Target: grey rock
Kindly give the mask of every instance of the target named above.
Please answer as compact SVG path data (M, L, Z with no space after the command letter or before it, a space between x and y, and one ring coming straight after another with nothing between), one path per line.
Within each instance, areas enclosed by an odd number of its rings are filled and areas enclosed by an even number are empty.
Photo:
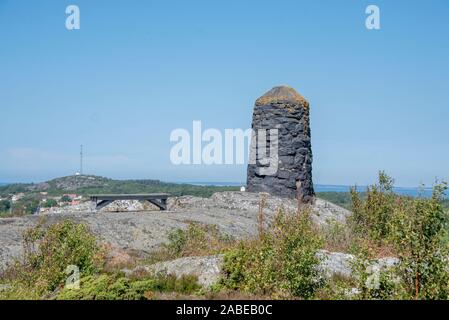
M335 252L330 252L326 250L319 250L317 254L322 260L318 268L324 273L325 277L332 277L333 275L337 275L349 278L353 277L352 266L356 259L354 255L350 254ZM379 270L386 269L390 268L399 263L399 259L394 257L386 257L384 258L376 259L371 266L375 267Z
M147 272L172 274L178 277L185 275L194 275L198 277L198 282L205 287L209 287L218 281L222 273L223 255L211 255L213 256L191 257L180 258L175 260L162 262L151 265L147 265L139 266L133 269L127 269L121 270L128 276L142 272ZM352 265L356 258L353 255L339 252L331 252L324 250L318 250L317 255L321 260L318 268L326 279L336 275L348 278L353 278ZM398 262L398 259L389 257L376 260L372 265L381 268L387 268L391 267ZM348 293L350 296L356 294L358 289L354 288L352 292Z
M56 213L44 215L45 223L49 224L69 219L79 223L84 223L88 225L99 241L109 243L119 249L132 252L144 257L168 241L168 234L175 229L186 228L190 221L206 224L212 224L217 226L221 232L235 238L244 238L257 234L257 218L261 196L257 193L241 192L219 192L208 198L204 198L188 196L169 198L167 211L157 211L115 212L100 211L96 213L91 213L87 206L85 211L70 210L67 207L65 213ZM22 250L22 233L28 228L36 225L42 216L33 215L24 217L6 218L0 218L0 269L11 263L14 257L20 257ZM344 223L351 212L320 199L316 199L315 203L310 206L313 213L312 218L316 224L322 225L334 220ZM297 202L293 199L285 199L267 195L266 205L263 210L267 224L271 221L278 210L282 208L287 212L294 212L297 208Z
M5 284L0 284L0 292L9 290L11 287L11 285Z
M348 254L336 252L330 252L326 250L320 250L318 253L318 257L322 259L319 268L324 274L328 279L334 275L339 275L350 279L352 272L352 264L355 258L352 254Z
M144 271L147 272L170 274L174 275L178 278L187 275L193 275L198 277L198 283L205 287L209 287L218 281L220 277L222 262L223 264L223 255L212 255L214 256L190 257L180 258L175 260L162 262L146 266L139 266L131 270L127 269L122 270L127 276Z

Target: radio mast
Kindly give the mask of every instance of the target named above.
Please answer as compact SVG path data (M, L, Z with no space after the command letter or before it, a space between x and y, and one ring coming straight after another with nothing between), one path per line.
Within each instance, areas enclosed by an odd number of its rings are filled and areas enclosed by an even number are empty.
M81 145L80 148L80 175L83 175L83 145Z

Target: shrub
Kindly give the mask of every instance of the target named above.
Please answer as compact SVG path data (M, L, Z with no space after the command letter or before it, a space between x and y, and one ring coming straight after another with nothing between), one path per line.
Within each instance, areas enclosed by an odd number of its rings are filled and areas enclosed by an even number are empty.
M81 279L79 289L73 289L65 288L58 293L56 299L63 300L143 300L155 298L155 293L162 292L175 292L185 294L190 294L194 293L200 289L197 278L193 276L183 276L178 279L173 275L166 275L164 274L154 275L145 279L131 279L123 277L117 274L103 274L99 276L88 276Z
M24 255L22 260L17 260L13 266L6 272L5 276L13 285L13 287L21 286L29 288L39 294L43 294L54 290L64 282L68 276L65 271L69 265L75 265L79 270L81 276L85 276L93 274L98 270L101 260L101 251L97 245L94 237L85 225L66 220L66 221L50 225L47 229L43 228L42 223L33 228L28 229L23 235L24 241Z
M70 202L72 201L71 197L70 197L67 195L63 195L60 200L62 202Z
M379 243L382 243L388 236L390 232L393 209L397 195L394 194L393 189L394 180L389 177L385 172L381 171L379 174L379 183L367 188L365 197L363 200L355 188L351 188L352 209L353 213L351 217L350 222L354 230L360 234L366 236L366 231L369 237Z
M351 252L353 244L355 240L355 236L349 226L343 223L339 222L335 220L330 220L326 225L321 228L325 244L325 249L330 251L347 252Z
M226 288L259 295L270 295L278 298L293 296L307 299L313 297L316 290L324 284L317 265L320 261L316 254L323 242L311 224L309 211L288 215L279 210L271 227L256 239L240 242L236 247L225 254L223 270L225 275L221 281L221 285Z
M371 248L366 245L366 243L360 242L354 247L356 259L351 262L353 278L355 282L354 286L358 289L357 293L352 297L365 300L370 299L399 299L403 294L403 287L397 275L397 267L392 266L388 267L379 265L376 259L372 259Z
M395 297L422 299L447 299L449 295L449 270L447 264L449 255L448 232L448 213L443 206L444 193L447 188L446 183L435 184L432 198L414 198L396 195L392 190L393 180L382 171L379 175L379 184L368 188L365 201L361 199L355 190L352 190L353 211L352 226L360 235L367 235L369 239L382 243L386 243L394 248L401 263L394 269L395 274L394 279L400 279L401 283L394 288L390 285L386 285L381 291L374 294L376 298ZM386 284L389 276L385 278Z
M163 245L162 249L153 253L150 257L148 262L153 262L176 259L181 257L207 255L219 253L230 246L234 241L232 237L222 234L216 225L212 225L202 224L194 222L190 222L187 229L177 229L168 234L168 243Z
M400 266L401 274L409 294L416 299L449 299L449 271L447 263L449 258L448 229L448 213L443 209L442 198L446 189L445 183L434 186L432 198L428 199L420 198L412 200L409 199L398 201L394 214L393 228L391 237L395 244L401 262Z
M8 200L0 200L0 213L2 212L6 212L10 210L11 206L11 202Z
M52 207L56 207L58 204L56 200L52 199L47 199L46 201L42 203L42 207L48 208Z

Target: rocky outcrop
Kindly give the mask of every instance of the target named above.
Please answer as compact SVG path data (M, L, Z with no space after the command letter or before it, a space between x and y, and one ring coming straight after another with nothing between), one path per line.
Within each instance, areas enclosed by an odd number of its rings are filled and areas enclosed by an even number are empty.
M111 184L111 180L106 178L96 176L88 175L73 175L75 176L70 176L58 178L50 181L47 183L58 190L64 190L69 191L76 190L81 188L102 187L106 187Z
M127 212L144 211L148 211L159 210L158 207L152 204L147 201L127 200L117 200L105 207L101 208L98 212ZM89 200L75 205L70 205L58 207L44 208L40 208L39 214L43 215L60 214L68 214L78 212L95 212L94 208Z
M212 255L214 256L192 257L179 258L175 260L162 262L147 266L139 266L131 270L125 269L122 271L128 276L134 274L138 274L142 272L149 272L175 275L177 278L187 275L197 276L199 284L205 287L209 287L218 281L220 277L223 260L223 255Z
M312 162L311 139L309 119L309 103L291 87L279 86L272 89L257 100L254 107L252 126L254 136L251 142L251 153L247 176L247 187L249 192L264 192L281 197L301 199L302 202L311 203L315 195L312 180ZM277 166L276 170L268 170L266 166L273 167L274 162ZM271 145L270 151L265 150Z
M37 219L31 217L17 218L0 218L0 271L13 261L14 258L20 258L22 253L23 246L22 245L22 235L25 230L31 227L37 223Z
M20 256L22 246L21 239L22 232L37 223L40 219L45 218L46 225L67 219L87 224L100 242L108 243L119 249L131 252L139 256L144 256L158 248L168 241L168 235L173 229L186 228L191 221L206 224L216 225L222 233L235 238L244 238L257 234L257 218L261 196L257 193L239 192L219 192L208 198L186 196L169 198L167 211L108 212L104 211L91 214L90 210L82 211L68 210L62 214L55 213L42 216L30 216L10 218L0 218L0 269L10 262L14 256ZM313 221L320 225L336 220L343 223L350 212L344 209L320 199L311 206ZM265 221L269 222L282 207L287 213L296 210L296 201L272 196L267 196L263 210Z
M57 178L49 181L36 184L23 184L23 185L27 191L46 191L50 189L56 189L62 191L72 192L82 188L101 187L101 188L110 186L113 180L102 177L90 175L72 175L74 176L69 176Z
M325 250L319 250L317 256L321 258L321 262L319 268L325 276L329 278L335 275L342 276L346 278L350 278L353 276L352 267L356 259L354 255L345 253L336 252L332 252ZM392 257L384 257L386 258L381 258L374 261L372 266L374 266L379 269L392 267L400 261L396 258Z
M211 286L219 280L222 273L223 259L223 255L212 255L214 256L194 257L190 257L180 258L175 260L162 262L156 264L150 265L139 266L133 269L123 269L124 273L128 276L145 272L162 273L175 275L178 278L185 275L193 275L198 277L198 281L202 286L207 287ZM330 278L334 276L340 276L350 279L353 275L352 266L356 258L350 254L335 252L331 252L324 250L318 250L317 255L321 260L318 268L322 273L325 278ZM398 258L388 257L375 260L372 265L379 269L392 267L399 262Z
M205 198L190 196L174 197L168 199L168 209L173 211L194 210L203 209L209 211L213 211L220 212L224 210L229 214L237 213L242 216L248 215L253 217L258 211L263 196L265 200L263 211L268 222L280 208L286 212L295 212L297 209L297 201L293 199L286 199L274 196L248 192L219 192L214 194L209 198ZM320 226L324 226L331 222L345 223L347 218L352 212L320 198L316 198L314 203L308 207L313 211L311 217L315 224Z

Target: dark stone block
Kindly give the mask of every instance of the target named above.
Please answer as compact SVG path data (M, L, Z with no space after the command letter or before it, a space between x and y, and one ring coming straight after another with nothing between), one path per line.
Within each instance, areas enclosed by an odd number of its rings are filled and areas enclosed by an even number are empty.
M279 146L278 153L279 151L279 156L294 156L296 154L297 150L291 146L286 147L282 146L283 147Z
M282 170L278 170L277 177L280 179L287 179L291 176L291 172L290 171Z
M294 159L296 159L292 156L280 156L279 159L280 163L279 163L282 168L283 165L287 165L287 166L295 164L294 163Z

